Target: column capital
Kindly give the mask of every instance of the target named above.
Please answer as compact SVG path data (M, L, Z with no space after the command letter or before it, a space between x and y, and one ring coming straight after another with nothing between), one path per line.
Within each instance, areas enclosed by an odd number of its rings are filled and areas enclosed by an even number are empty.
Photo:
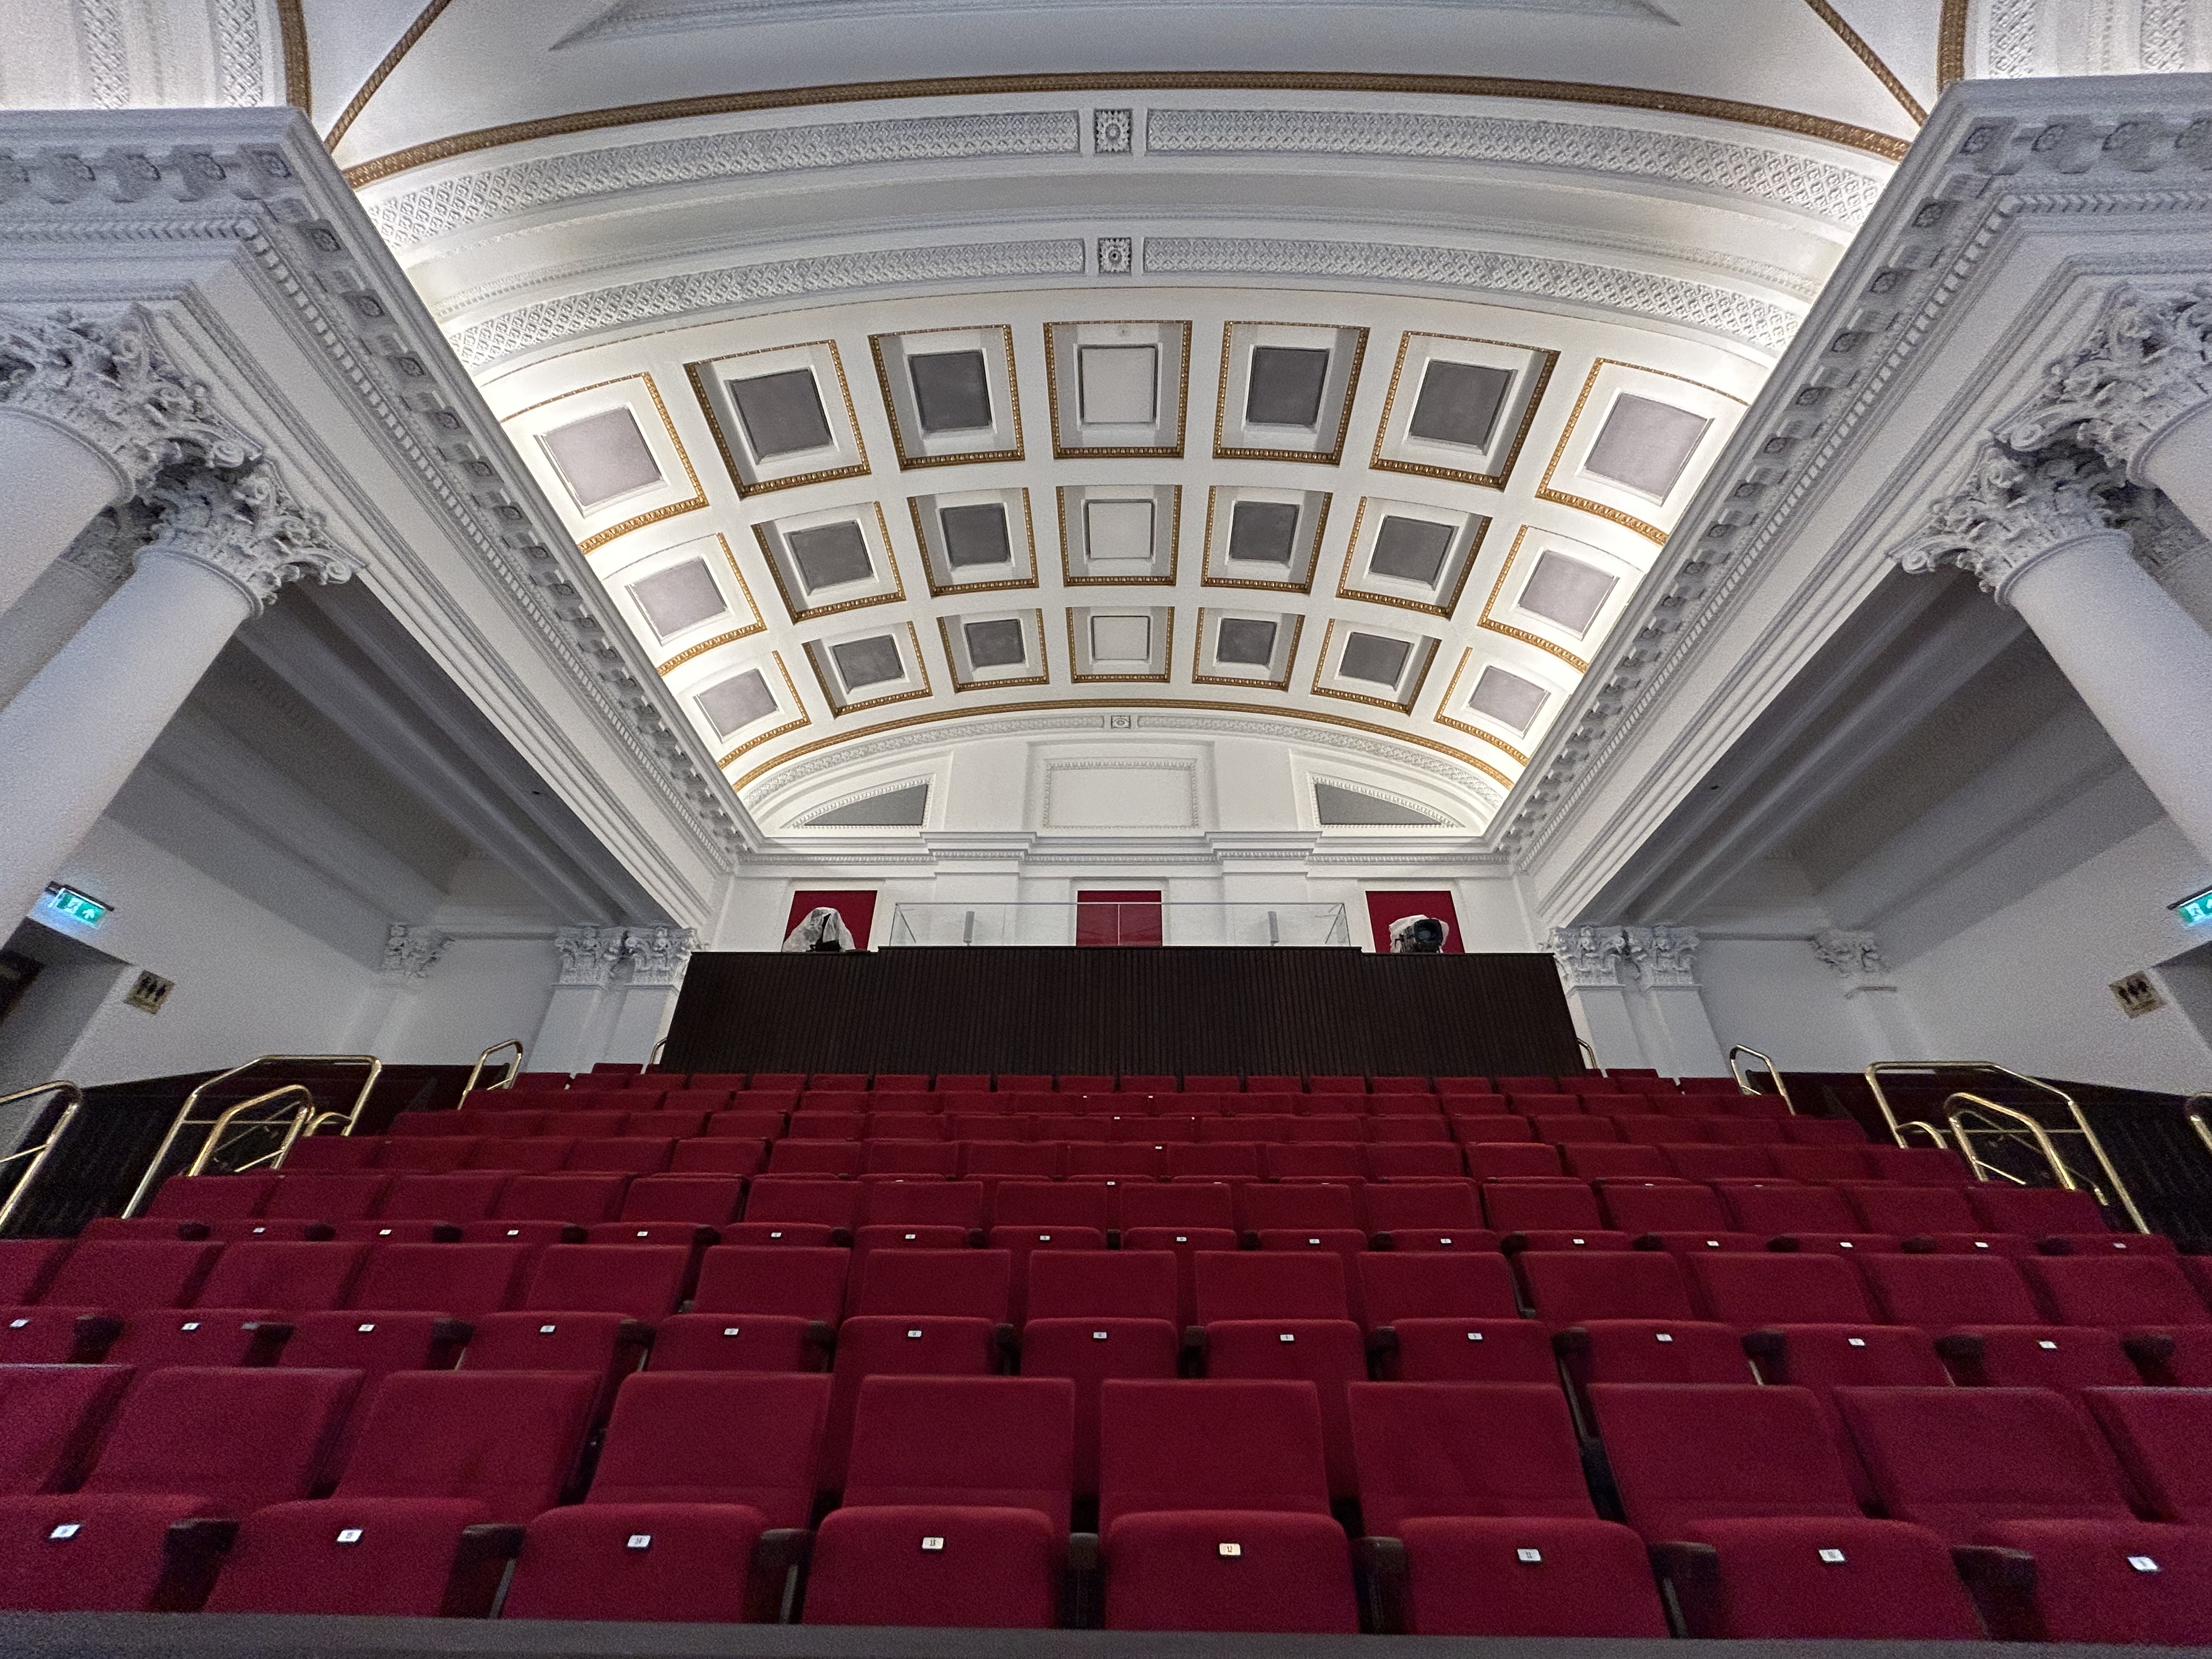
M427 927L395 923L389 925L381 968L383 974L411 981L423 980L453 941L451 936Z
M258 457L260 451L211 407L204 385L189 379L164 358L155 341L152 315L134 306L117 318L101 320L66 309L40 315L0 309L0 408L61 428L103 457L114 470L121 496L144 491L162 470L191 462L233 468Z
M630 959L632 987L672 987L681 978L697 941L693 929L665 926L632 927L625 931L620 951Z
M64 562L109 590L118 586L131 574L137 555L150 540L158 520L143 503L132 499L100 511L61 556Z
M2124 284L2113 290L2082 343L2047 367L2042 385L2030 404L2007 419L1997 434L2005 444L2033 452L2064 438L2086 446L2140 479L2140 463L2154 440L2181 419L2212 404L2212 283L2175 294L2153 295Z
M1978 452L1964 484L1931 506L1922 531L1889 553L1907 571L1920 574L1951 564L1973 574L1983 588L2003 602L2014 580L2044 556L2091 536L2117 532L2115 496L2125 487L2120 472L2091 451L2063 442L2030 453L1992 441Z
M1545 946L1553 955L1565 984L1571 989L1594 987L1616 987L1619 983L1619 963L1628 945L1627 930L1612 925L1553 928Z
M1696 986L1695 955L1702 940L1696 931L1686 927L1661 927L1626 929L1627 953L1647 989Z
M1808 943L1820 962L1844 980L1852 981L1886 977L1889 970L1873 933L1866 931L1828 928L1814 934Z
M562 958L557 986L605 989L608 984L627 930L622 927L584 925L561 927L556 933L554 943Z
M265 461L222 471L206 465L160 477L145 494L163 515L152 539L137 557L167 556L200 564L234 584L254 614L267 607L284 585L312 576L322 583L344 581L367 567L364 560L333 543L325 532L324 515L296 501Z

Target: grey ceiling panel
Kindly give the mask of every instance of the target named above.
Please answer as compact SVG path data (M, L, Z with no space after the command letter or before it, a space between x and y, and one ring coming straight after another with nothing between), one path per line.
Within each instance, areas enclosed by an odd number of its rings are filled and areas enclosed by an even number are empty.
M865 538L858 522L848 520L792 531L787 538L804 583L810 593L868 578L874 573Z
M1484 669L1469 699L1469 707L1516 732L1526 732L1540 710L1548 694L1542 686L1493 665Z
M1250 355L1245 417L1249 423L1316 429L1318 426L1322 397L1331 354L1328 349L1257 346Z
M899 679L905 674L896 639L890 634L830 646L830 653L839 674L848 691Z
M1584 463L1585 471L1621 484L1655 500L1663 500L1673 489L1711 422L1707 418L1657 401L1623 393L1616 400Z
M546 432L540 441L581 508L586 510L660 482L663 475L629 408L617 407Z
M754 668L707 687L696 694L696 701L718 733L725 738L773 712L777 706L761 672Z
M1300 508L1295 503L1245 500L1235 502L1231 520L1227 556L1241 561L1289 567L1292 561Z
M1489 445L1512 381L1510 370L1436 359L1428 365L1408 428L1412 437L1482 449Z
M1314 789L1318 822L1325 826L1391 825L1435 825L1446 822L1439 816L1323 781L1316 781Z
M1079 349L1079 418L1082 422L1108 424L1151 424L1158 418L1158 348L1151 344L1129 346L1085 346Z
M984 360L980 349L916 355L906 360L924 434L933 434L989 428L993 424L992 405Z
M1517 601L1521 608L1547 618L1577 635L1586 633L1617 583L1616 577L1579 561L1547 550L1540 556Z
M1449 525L1388 514L1381 521L1369 568L1376 574L1429 586L1437 582L1455 532Z
M1393 688L1397 685L1412 648L1405 641L1354 631L1348 634L1340 660L1340 672L1346 678Z
M800 368L728 382L728 389L755 457L765 459L829 446L832 437L813 372Z
M630 584L630 592L659 638L665 640L727 611L728 606L708 568L702 560L692 559Z
M1014 619L991 619L964 623L963 629L970 663L976 669L1019 665L1026 662L1026 647L1022 624Z
M1132 615L1093 615L1090 620L1091 654L1099 662L1148 662L1151 654L1152 618L1145 614Z
M955 569L1011 564L1012 558L1006 507L1000 502L988 502L943 507L939 516L948 562Z
M1216 657L1221 662L1266 667L1272 660L1279 628L1274 622L1249 618L1229 617L1221 619L1217 637Z
M811 827L920 827L924 823L929 785L918 783L846 804L805 821Z

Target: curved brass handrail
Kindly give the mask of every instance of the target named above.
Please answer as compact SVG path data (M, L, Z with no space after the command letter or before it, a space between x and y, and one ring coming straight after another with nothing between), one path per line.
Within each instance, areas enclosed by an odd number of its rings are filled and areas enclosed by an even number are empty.
M1763 1062L1776 1085L1775 1091L1783 1099L1791 1115L1798 1115L1780 1068L1771 1057L1747 1045L1739 1043L1731 1047L1726 1057L1731 1073L1743 1094L1761 1095L1766 1091L1754 1087L1749 1083L1737 1058L1739 1054L1748 1055Z
M2212 1093L2197 1093L2184 1101L2184 1112L2209 1154L2212 1154L2212 1123L2209 1123L2203 1113L2198 1109L2198 1103L2212 1101Z
M1965 1124L1960 1102L2002 1119L2011 1119L2026 1129L2038 1153L2045 1158L2059 1186L2068 1190L2080 1190L2080 1183L2066 1164L2045 1128L2027 1114L1963 1090L1946 1097L1943 1110L1961 1152L1979 1181L1988 1182L1994 1176L2023 1186L2030 1183L1984 1162L1973 1150L1971 1133ZM2109 1200L2092 1182L2091 1192L2101 1206ZM1999 1129L1990 1133L2000 1133L2017 1141L2019 1131Z
M315 1115L315 1100L311 1091L301 1084L288 1084L228 1107L214 1120L203 1146L185 1173L189 1176L202 1176L219 1149L225 1132L241 1114L274 1101L295 1097L299 1103L291 1110L289 1126L276 1152L251 1161L234 1174L264 1163L280 1164L302 1131L303 1126ZM285 1121L280 1118L270 1118L265 1123L271 1124ZM260 1122L248 1127L266 1127Z
M1587 1058L1590 1071L1601 1073L1603 1068L1599 1065L1598 1058L1592 1045L1586 1039L1577 1036L1576 1040L1579 1050Z
M499 1081L486 1086L486 1091L512 1089L527 1052L520 1039L507 1039L489 1047L480 1054L469 1073L462 1092L464 1097L477 1089L479 1079L486 1064L495 1054L509 1048L514 1050L514 1055Z
M193 1119L192 1113L207 1090L256 1067L275 1062L299 1064L362 1065L368 1068L362 1085L345 1115L343 1133L350 1134L383 1069L383 1061L373 1054L264 1054L205 1080L188 1093L123 1212L124 1217L134 1217L149 1196L176 1142L187 1127L202 1126L210 1121Z
M0 1097L0 1108L48 1093L61 1092L67 1099L60 1117L44 1140L36 1146L0 1157L0 1167L27 1158L29 1164L0 1204L0 1232L3 1232L33 1186L48 1158L83 1104L82 1091L72 1082L58 1079L32 1085Z

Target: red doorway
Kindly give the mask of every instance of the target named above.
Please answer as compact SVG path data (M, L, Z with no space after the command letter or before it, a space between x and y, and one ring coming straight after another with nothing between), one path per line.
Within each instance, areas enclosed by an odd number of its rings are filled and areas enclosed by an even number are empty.
M1430 915L1445 921L1449 929L1443 952L1449 954L1466 953L1451 892L1441 890L1369 891L1366 896L1375 952L1389 953L1391 923L1411 915Z
M1158 890L1078 890L1076 944L1079 946L1161 946L1164 942L1162 895Z

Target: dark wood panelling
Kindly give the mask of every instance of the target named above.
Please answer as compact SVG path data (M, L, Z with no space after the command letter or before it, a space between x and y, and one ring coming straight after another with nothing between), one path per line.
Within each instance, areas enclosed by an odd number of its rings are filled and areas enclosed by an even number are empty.
M1583 1066L1553 957L1538 953L1413 957L1314 950L916 949L855 954L699 953L691 958L661 1064L672 1070L724 1071L1422 1073L1436 1075L1579 1073Z

